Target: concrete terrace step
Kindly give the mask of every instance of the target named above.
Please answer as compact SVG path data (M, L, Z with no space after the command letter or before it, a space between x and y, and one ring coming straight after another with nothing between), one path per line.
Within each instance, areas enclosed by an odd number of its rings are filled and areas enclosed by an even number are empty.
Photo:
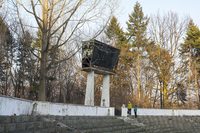
M116 132L131 132L137 132L141 131L141 129L128 123L126 123L121 119L116 118L118 117L112 117L82 116L0 116L0 133L67 133L89 133Z
M30 122L39 121L43 118L40 116L34 116L22 115L20 116L0 116L0 124L3 123L15 123L26 122Z
M77 122L77 121L81 123L85 123L98 122L96 123L101 122L109 122L107 123L112 122L119 122L122 120L114 119L78 119L76 120L72 119L74 120L66 119L64 120L60 120L58 121L62 121L66 123L70 123Z
M59 120L111 120L116 119L116 117L110 116L43 116L43 117L51 119L57 120L61 121Z
M137 118L138 122L140 122L144 124L147 131L151 133L161 133L159 132L166 133L180 133L178 132L185 133L199 133L200 131L199 129L200 125L200 117L196 116L197 117L191 116L140 116Z
M105 125L110 124L120 123L124 123L124 121L122 120L117 119L109 120L100 120L96 119L98 120L63 120L62 122L66 124L70 124L73 125L77 123L84 124L101 124L105 123Z
M112 117L108 119L92 119L86 120L76 119L64 121L63 123L72 127L73 128L81 130L79 131L88 132L109 132L107 131L111 132L113 130L122 130L130 128L131 127L129 126L134 127L132 126L131 125L126 123L122 120L120 119L115 118L117 117Z
M133 117L113 117L81 116L0 116L0 133L200 133L200 117L190 116L192 117L186 116L139 116L137 119Z
M74 128L81 129L87 129L94 128L109 127L120 126L127 125L125 123L121 122L116 122L112 123L114 122L108 123L109 122L104 123L106 122L91 123L81 123L77 122L75 125L75 122L72 126L72 124L67 124Z
M0 133L41 133L45 132L48 133L55 133L57 127L56 125L56 121L48 121L44 120L45 116L0 116ZM61 133L63 132L59 132L57 133Z
M83 131L85 133L101 133L104 132L102 133L106 132L104 133L108 132L106 133L111 132L109 133L114 132L112 133L117 132L129 132L134 130L135 132L138 131L145 131L143 129L136 127L135 127L131 125L120 125L122 126L117 126L107 127L103 127L93 128L85 130L80 130Z
M52 127L56 127L55 125L57 124L53 122L45 122L39 121L37 122L31 122L17 123L13 123L1 124L2 130L0 130L0 132L4 133L5 131L5 133L10 132L8 133L13 132L13 133L15 132L30 131L34 131L39 129L40 130Z

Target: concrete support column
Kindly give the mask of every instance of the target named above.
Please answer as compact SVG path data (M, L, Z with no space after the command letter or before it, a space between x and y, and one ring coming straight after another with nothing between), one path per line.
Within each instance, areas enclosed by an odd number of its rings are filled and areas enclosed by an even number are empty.
M101 106L108 107L110 107L110 89L109 91L110 85L110 75L104 75L103 80L103 85L101 99Z
M90 71L92 72L88 72L87 79L86 91L85 98L85 103L83 104L88 105L94 106L94 71Z

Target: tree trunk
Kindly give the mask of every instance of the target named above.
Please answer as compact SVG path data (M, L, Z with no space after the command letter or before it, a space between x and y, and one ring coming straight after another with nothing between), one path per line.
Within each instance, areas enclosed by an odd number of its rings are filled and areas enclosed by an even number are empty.
M168 103L168 95L167 88L167 84L164 80L163 82L163 108L165 108Z
M138 91L137 89L138 93L138 101L140 105L141 99L141 71L140 64L141 66L140 61L140 54L138 54L137 59L137 81Z
M157 82L157 86L155 96L153 102L153 106L151 107L155 108L155 106L157 95L159 87L158 89L159 82L158 84Z
M40 70L40 78L39 93L39 100L42 101L46 101L46 83L45 85L46 81L46 75L47 71L46 68L47 62L47 58L48 52L47 51L43 51L43 49L41 55Z
M199 81L200 81L198 77L197 78L197 85L198 97L199 104L197 105L199 105L198 108L199 110L200 108L200 93L199 95L200 86Z
M163 93L162 82L160 80L160 108L163 109Z
M42 36L42 44L41 53L40 70L40 78L39 95L39 100L44 101L46 101L46 83L47 67L48 51L48 29L47 31L48 23L48 0L43 0L42 13L43 17L43 21Z
M197 70L195 68L195 73L194 71L195 77L195 85L196 93L197 101L197 105L198 109L200 109L200 105L199 92L198 78L198 74ZM196 60L194 63L195 67L196 68Z

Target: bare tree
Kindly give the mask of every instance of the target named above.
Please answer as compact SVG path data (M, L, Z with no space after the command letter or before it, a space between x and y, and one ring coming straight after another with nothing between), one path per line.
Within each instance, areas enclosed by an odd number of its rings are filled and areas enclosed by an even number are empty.
M186 31L187 25L189 21L188 17L186 17L182 19L177 15L179 14L170 11L170 12L161 16L159 12L158 11L157 15L151 16L149 27L149 35L154 42L164 48L169 51L169 52L173 58L178 55L178 51L177 51L179 47L184 35Z
M0 8L1 8L3 4L3 0L0 0Z
M188 17L182 18L179 17L178 14L175 13L170 11L167 14L161 15L158 11L157 15L151 16L150 22L149 25L148 33L153 42L155 42L155 44L168 51L170 55L172 58L172 64L169 69L170 69L170 72L169 83L166 84L168 88L165 90L167 91L165 95L167 95L166 98L176 92L175 90L174 90L177 83L180 82L180 77L178 77L177 70L177 69L179 66L179 53L178 49L179 49L186 31L187 25L189 21Z
M79 39L84 36L84 32L80 33L84 29L91 27L87 25L94 25L91 23L96 21L96 19L101 18L101 21L107 22L110 17L104 13L110 14L112 11L111 7L113 7L108 3L112 3L110 1L104 0L103 1L99 0L90 1L88 0L76 0L72 1L64 0L61 1L57 0L31 0L26 3L21 0L17 0L17 2L25 11L33 16L38 27L38 29L42 34L41 38L40 63L40 84L39 99L45 101L46 99L46 81L48 70L53 66L49 62L49 58L48 54L53 51L59 48L67 45L71 47L70 54L63 59L54 62L54 65L58 64L61 62L69 59L77 53L81 48L76 46L72 45L74 39L78 37ZM100 25L98 29L93 35L93 37L98 36L104 28ZM101 17L105 15L107 17ZM31 9L28 8L30 5Z

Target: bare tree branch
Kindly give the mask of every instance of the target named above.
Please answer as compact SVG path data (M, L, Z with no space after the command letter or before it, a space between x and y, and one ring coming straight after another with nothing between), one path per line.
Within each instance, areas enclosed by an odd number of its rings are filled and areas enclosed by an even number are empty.
M66 20L67 21L65 21L61 24L59 25L61 26L57 26L59 27L55 29L50 35L51 36L57 32L63 25L67 25L69 22L69 21L74 14L77 10L80 5L81 5L82 1L83 0L79 0L79 1L74 8L74 9L70 15Z
M34 6L33 0L31 0L31 3L32 7L31 5L33 12L31 12L33 16L34 16L37 23L41 30L42 28L43 30L43 27L41 23L43 22L43 20L37 16L35 9L35 4Z

